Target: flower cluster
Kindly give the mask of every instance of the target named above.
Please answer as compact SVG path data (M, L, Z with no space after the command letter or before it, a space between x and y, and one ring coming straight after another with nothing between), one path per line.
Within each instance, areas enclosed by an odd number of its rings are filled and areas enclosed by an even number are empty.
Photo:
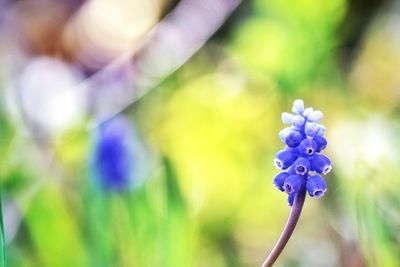
M318 123L323 117L322 111L315 111L310 107L305 109L303 100L298 99L294 101L292 111L296 114L282 113L282 120L284 124L291 124L291 126L280 131L279 136L282 141L286 144L285 148L277 153L273 164L282 171L273 180L274 185L281 191L285 192L289 195L288 200L290 207L293 203L296 193L305 188L311 197L322 197L326 191L326 183L320 174L328 174L331 169L331 162L328 157L320 153L327 146L327 142L324 137L325 127Z

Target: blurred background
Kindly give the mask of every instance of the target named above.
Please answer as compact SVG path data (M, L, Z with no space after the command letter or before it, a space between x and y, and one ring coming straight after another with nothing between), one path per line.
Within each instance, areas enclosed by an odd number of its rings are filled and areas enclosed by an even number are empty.
M281 111L290 111L293 99L302 98L307 105L323 111L329 145L326 154L332 159L333 171L327 176L328 190L322 199L307 199L298 227L276 266L291 266L323 267L400 266L400 163L400 2L387 0L337 0L323 1L301 0L286 1L272 0L122 0L0 0L0 181L8 267L102 267L161 266L236 267L259 266L280 235L290 210L285 195L275 189L271 182L277 171L273 164L274 155L282 146L277 134L283 126L280 120Z

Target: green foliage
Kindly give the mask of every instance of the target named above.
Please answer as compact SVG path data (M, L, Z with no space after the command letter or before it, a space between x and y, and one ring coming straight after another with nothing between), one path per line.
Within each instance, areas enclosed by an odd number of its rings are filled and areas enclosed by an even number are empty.
M44 186L35 196L30 204L26 208L26 214L25 218L27 227L29 231L42 266L54 267L55 266L61 267L74 266L79 267L87 266L87 255L77 222L76 217L72 216L72 208L66 200L61 190L56 185L51 184Z
M281 90L293 92L315 80L321 79L321 76L330 76L335 73L334 50L338 43L337 38L337 30L345 9L343 0L336 0L327 2L307 0L298 0L289 2L281 1L255 1L256 15L251 17L237 29L236 36L231 46L233 50L240 60L242 64L252 72L258 72L271 77L276 80Z

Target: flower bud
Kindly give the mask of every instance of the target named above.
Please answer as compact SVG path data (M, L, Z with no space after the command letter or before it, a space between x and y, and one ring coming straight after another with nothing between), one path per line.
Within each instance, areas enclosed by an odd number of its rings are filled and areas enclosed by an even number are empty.
M298 175L303 175L307 174L310 169L310 164L309 160L303 157L299 157L293 164L293 166L294 172Z
M318 124L319 128L319 130L317 134L317 135L322 136L324 136L326 129L326 127L324 125Z
M273 180L273 184L275 185L277 189L283 192L284 190L284 183L285 179L289 176L289 173L285 172L280 172L282 173L277 174Z
M317 135L319 131L319 127L318 124L310 122L306 122L305 127L305 134L310 137L313 137Z
M311 170L315 171L318 173L322 174L326 174L330 172L331 168L331 162L329 158L324 155L316 153L310 160L311 166Z
M308 121L313 122L319 122L323 117L323 115L321 111L317 110L318 111L315 111L307 115L307 117L306 117Z
M285 141L287 137L291 134L296 133L296 132L301 134L298 129L297 129L293 127L288 127L283 129L279 132L279 136L283 143L287 142Z
M304 104L303 100L299 99L298 99L293 102L293 104L292 111L296 114L301 115L304 111Z
M293 148L293 147L297 147L303 139L304 138L302 134L298 131L295 131L295 130L291 132L286 136L284 143L285 142L286 145Z
M305 140L301 141L298 147L299 153L304 156L310 156L314 154L314 153L317 149L317 144L311 139L303 139Z
M325 132L325 126L323 126L323 125L311 122L306 122L304 132L305 130L305 134L310 137L314 137L318 135L321 136L323 136Z
M296 193L300 190L303 183L304 179L302 176L296 175L291 175L287 177L284 183L284 188L285 192L289 194Z
M293 118L293 120L292 125L297 128L301 128L304 124L305 122L305 118L303 116L299 115L295 115Z
M316 152L319 152L326 148L327 144L327 140L323 137L318 135L313 138L314 142L318 145L317 146Z
M299 115L295 115L285 112L283 112L282 115L282 122L285 124L291 124L296 127L299 128L303 126L305 122L305 118L303 116Z
M313 175L315 176L310 176L307 181L306 187L308 192L311 197L314 197L318 198L323 196L327 189L325 180L319 175Z
M298 156L296 149L288 148L278 152L275 157L274 163L277 168L284 170L291 166Z
M281 118L283 123L286 124L292 124L294 119L295 115L285 112L283 112Z
M313 112L314 112L313 108L309 107L310 108L306 108L303 113L302 115L305 117L306 117Z

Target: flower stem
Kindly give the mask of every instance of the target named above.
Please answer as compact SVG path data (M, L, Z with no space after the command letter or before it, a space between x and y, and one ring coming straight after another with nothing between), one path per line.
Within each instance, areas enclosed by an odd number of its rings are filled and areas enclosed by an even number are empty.
M267 258L261 266L262 267L271 267L277 259L283 250L291 236L294 230L299 218L304 204L306 193L305 187L301 189L296 195L291 211L291 212L285 227L279 239L270 253Z

